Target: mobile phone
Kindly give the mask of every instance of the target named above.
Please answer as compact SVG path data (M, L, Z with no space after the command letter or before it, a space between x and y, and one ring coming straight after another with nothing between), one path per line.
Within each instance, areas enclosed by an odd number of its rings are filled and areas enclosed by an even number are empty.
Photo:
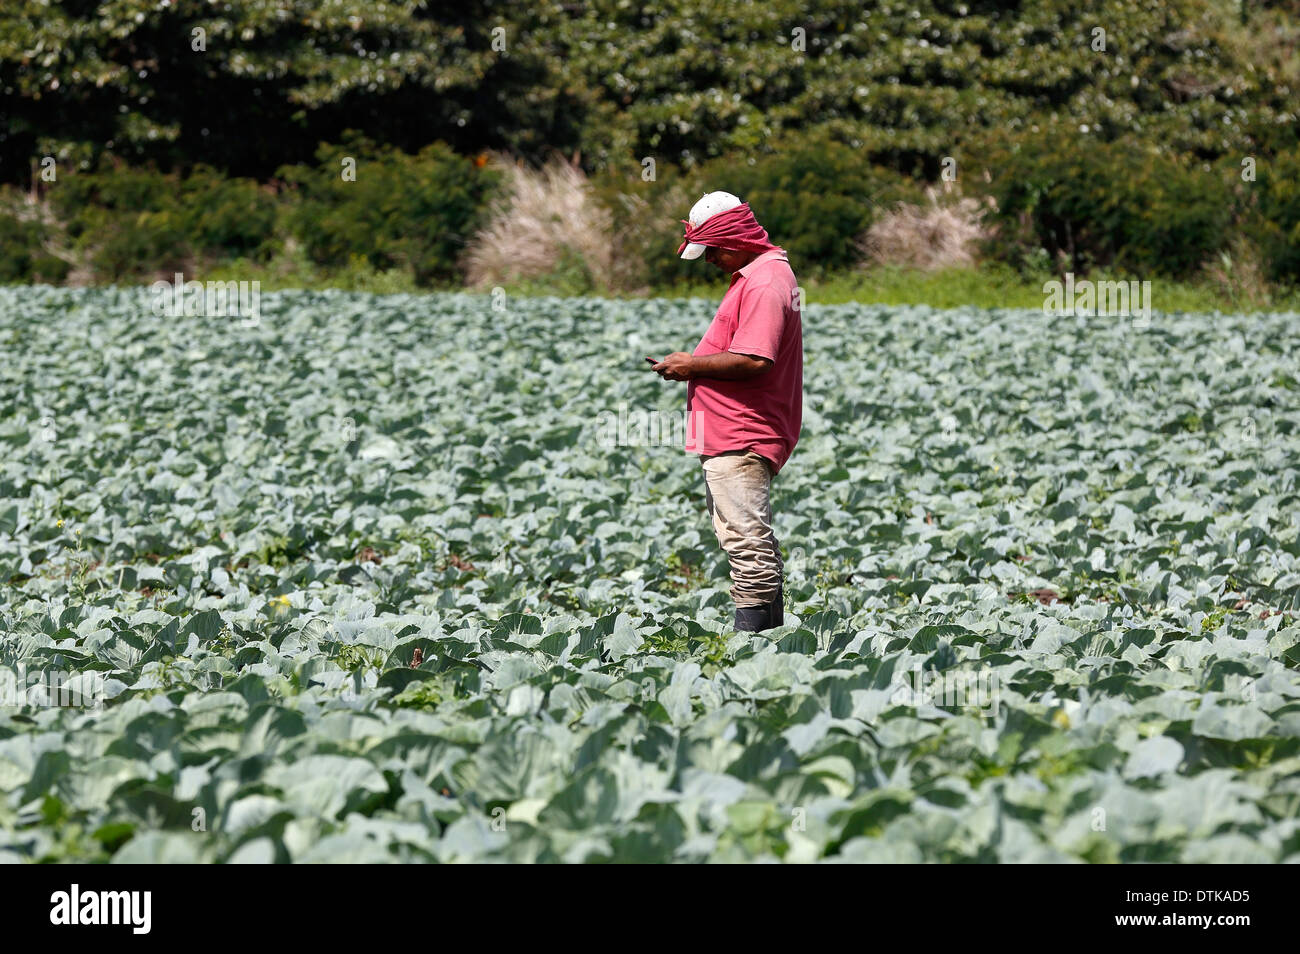
M645 360L652 365L655 365L659 363L656 359L646 356Z

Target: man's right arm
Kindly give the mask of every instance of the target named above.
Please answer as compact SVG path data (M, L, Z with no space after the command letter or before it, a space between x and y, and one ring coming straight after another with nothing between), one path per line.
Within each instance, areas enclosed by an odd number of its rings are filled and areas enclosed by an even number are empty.
M670 354L652 368L665 380L689 380L697 378L711 378L723 380L746 380L759 376L771 368L773 361L766 357L729 351L709 355L695 356L682 352Z

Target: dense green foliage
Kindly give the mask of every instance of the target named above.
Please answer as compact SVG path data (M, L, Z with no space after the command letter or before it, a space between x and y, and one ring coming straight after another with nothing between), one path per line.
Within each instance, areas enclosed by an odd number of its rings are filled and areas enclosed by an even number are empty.
M50 231L39 221L21 218L0 210L0 283L27 282L35 280L58 282L66 276L69 270L68 263L45 252L45 246L50 237Z
M994 245L997 258L1023 264L1041 251L1064 268L1083 274L1098 266L1123 268L1142 275L1186 276L1193 274L1231 239L1230 226L1247 185L1240 180L1241 167L1234 162L1205 171L1174 156L1131 140L1062 148L1049 134L1024 141L1013 141L983 154L977 162L989 174L1001 228Z
M74 252L83 254L98 278L105 280L148 280L174 270L232 260L263 264L293 240L319 265L337 269L358 258L379 269L402 268L421 284L456 278L458 258L479 220L498 174L435 144L412 156L354 138L341 145L321 147L315 164L282 167L275 183L263 186L250 179L224 176L208 166L197 166L186 176L109 161L93 172L64 172L46 191ZM28 223L7 231L0 245L0 282L61 278L68 268L51 275L46 247L52 238L49 229ZM351 160L356 174L345 179L343 160Z
M677 0L513 4L475 0L448 5L402 0L359 8L304 0L155 1L13 0L0 9L0 90L4 91L0 177L11 182L24 177L35 154L80 163L105 149L165 163L207 162L236 174L264 178L285 162L307 161L320 141L338 141L349 127L412 152L441 139L463 154L503 147L537 160L548 150L577 151L596 169L653 154L667 163L761 150L770 135L819 127L878 161L933 179L940 162L971 129L1019 129L1053 115L1102 142L1135 132L1174 151L1210 157L1251 148L1294 122L1295 86L1285 63L1294 50L1260 44L1293 2L1239 4L1228 0L986 2L982 0L820 0L814 3ZM1105 50L1094 49L1097 28L1105 31Z
M289 228L316 263L329 266L345 265L351 257L361 257L377 268L406 267L420 284L454 278L465 243L478 224L498 176L493 170L476 168L473 162L436 143L413 157L392 149L380 149L365 141L355 140L336 146L324 146L318 151L316 164L282 168L279 175L297 191L288 207ZM342 174L349 159L357 170L350 180Z
M59 249L60 229L28 219L16 222L0 240L0 282L59 281L79 257L100 280L149 279L182 267L210 269L234 262L245 272L273 261L292 245L327 274L343 274L355 266L404 274L415 287L444 286L459 281L463 252L501 186L498 170L436 144L413 156L354 137L343 144L320 147L315 163L281 167L275 181L264 186L199 165L185 177L121 163L106 163L98 171L65 173L45 190L69 245ZM1255 248L1269 278L1284 288L1300 279L1300 150L1256 160L1256 179L1243 180L1241 164L1225 158L1207 168L1127 140L1083 149L1057 149L1050 133L993 141L958 157L958 193L991 198L986 224L995 228L985 255L1029 275L1068 270L1192 280L1228 249ZM697 196L718 187L745 196L775 241L787 248L801 278L810 279L851 270L861 253L857 244L868 227L900 201L927 203L917 182L881 167L867 166L853 150L831 141L795 137L778 149L740 162L714 160L692 169L658 166L656 180L630 182L619 172L596 177L595 196L614 212L614 240L624 267L654 288L697 282L700 270L677 259L682 219ZM344 178L344 159L355 159L356 177ZM555 274L554 288L570 288L563 274ZM575 261L577 278L590 266ZM589 279L569 291L590 289Z
M1300 284L1300 148L1296 148L1264 163L1259 171L1260 197L1258 218L1252 220L1252 225L1258 230L1260 243L1274 279L1292 284Z
M141 277L184 267L189 262L207 257L242 256L257 259L266 257L274 249L276 213L272 199L253 180L225 177L208 167L200 166L184 177L114 162L95 174L66 173L48 193L75 246L85 251L99 276L113 280Z
M32 155L53 155L70 164L88 163L105 148L136 162L153 158L164 166L208 162L234 174L266 178L285 162L308 161L321 141L338 141L343 131L364 122L367 133L413 150L462 130L467 104L480 99L479 88L513 71L481 42L486 5L473 3L430 9L423 0L398 0L364 8L305 0L179 0L162 6L154 0L116 0L112 2L17 0L0 8L0 90L4 91L0 168L8 182L25 173Z
M776 527L787 548L788 626L763 635L731 633L726 571L706 519L698 464L675 447L609 440L619 413L680 412L684 394L645 371L641 355L693 343L713 313L710 302L493 301L492 296L264 295L260 319L156 316L145 290L0 289L0 447L0 671L103 678L103 708L44 707L40 689L0 713L0 856L10 860L553 860L1300 861L1300 526L1294 462L1300 449L1293 342L1297 315L1157 315L1149 328L1113 318L1053 318L1035 312L810 306L805 317L807 415L801 444L775 484ZM995 683L997 698L920 694L920 679Z

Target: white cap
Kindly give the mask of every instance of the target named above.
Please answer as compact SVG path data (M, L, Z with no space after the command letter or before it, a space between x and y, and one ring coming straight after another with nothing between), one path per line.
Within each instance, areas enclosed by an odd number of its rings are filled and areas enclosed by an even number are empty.
M734 208L743 204L741 199L728 192L716 191L705 194L690 210L688 218L691 225L697 227L716 214ZM698 259L705 251L706 245L689 242L680 257L685 260Z

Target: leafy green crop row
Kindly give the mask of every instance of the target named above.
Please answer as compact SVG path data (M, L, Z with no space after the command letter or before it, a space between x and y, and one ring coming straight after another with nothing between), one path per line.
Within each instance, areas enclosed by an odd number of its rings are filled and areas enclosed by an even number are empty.
M0 707L0 855L13 860L878 860L1293 861L1300 857L1300 520L1297 516L1294 315L1156 315L1148 328L1117 318L1046 318L1039 312L811 305L805 315L807 415L802 443L776 483L777 530L787 549L787 627L760 635L730 632L725 566L705 520L698 464L675 447L608 444L608 414L680 411L683 395L644 371L643 353L690 345L711 315L705 301L494 300L470 295L265 294L258 325L231 318L154 316L145 290L0 289L0 520L0 671L68 676L99 691L100 708L27 704Z

